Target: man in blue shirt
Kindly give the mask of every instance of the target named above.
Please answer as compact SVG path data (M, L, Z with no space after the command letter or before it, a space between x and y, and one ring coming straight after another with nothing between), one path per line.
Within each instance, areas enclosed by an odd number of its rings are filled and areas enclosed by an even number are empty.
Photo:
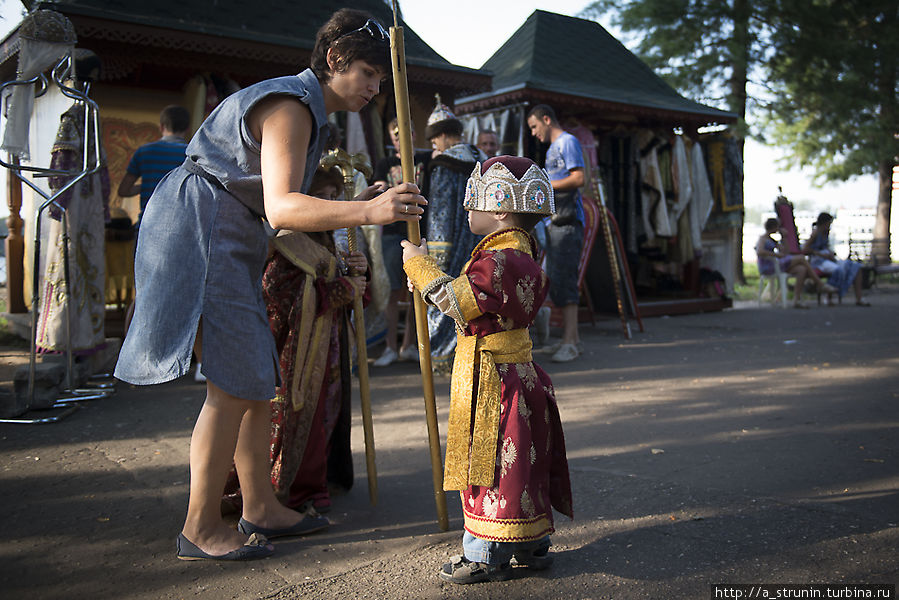
M126 173L118 187L118 195L123 198L140 194L140 214L138 224L149 199L160 180L170 171L184 162L187 143L186 139L190 124L190 113L181 106L171 105L164 108L160 115L160 123L161 139L139 147L132 157L126 169ZM140 178L140 184L136 183Z
M160 125L161 139L140 146L131 158L117 192L120 197L140 196L140 211L136 228L138 227L150 197L158 184L166 174L184 162L187 143L186 139L190 126L190 115L186 108L174 105L164 107L160 115ZM133 301L126 312L125 323L125 332L130 325L134 307ZM195 381L204 383L205 379L201 372L201 366L198 362L195 374Z
M581 147L576 138L562 129L552 108L542 104L534 107L528 112L527 123L532 134L543 143L551 143L546 155L545 166L554 189L556 212L546 227L546 270L550 280L550 297L554 305L561 309L563 318L563 338L551 357L554 362L566 362L574 360L580 353L580 343L578 331L578 266L584 242L584 213L579 189L585 182L584 165Z

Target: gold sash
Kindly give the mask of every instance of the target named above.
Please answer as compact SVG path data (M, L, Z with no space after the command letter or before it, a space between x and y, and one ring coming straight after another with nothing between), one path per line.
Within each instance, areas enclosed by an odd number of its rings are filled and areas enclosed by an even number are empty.
M336 258L326 248L302 232L290 232L276 237L273 242L274 247L292 263L306 273L299 329L297 333L297 352L295 358L290 396L294 409L300 411L307 401L314 403L318 401L324 375L333 311L326 311L323 315L316 317L316 293L314 283L315 278L320 275L329 281L335 277L337 263Z
M501 401L501 383L496 364L530 362L532 345L527 329L516 329L482 337L458 335L452 379L451 402L448 427L444 481L444 490L462 490L471 485L492 486L494 481ZM477 388L477 403L472 431L472 392Z

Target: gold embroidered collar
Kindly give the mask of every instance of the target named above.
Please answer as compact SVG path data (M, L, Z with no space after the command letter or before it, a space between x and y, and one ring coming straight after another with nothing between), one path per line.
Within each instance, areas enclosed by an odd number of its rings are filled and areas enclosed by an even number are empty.
M533 258L537 256L537 252L536 243L532 236L523 229L516 227L501 230L490 234L483 239L474 249L470 255L473 257L482 250L491 250L514 249L527 253Z

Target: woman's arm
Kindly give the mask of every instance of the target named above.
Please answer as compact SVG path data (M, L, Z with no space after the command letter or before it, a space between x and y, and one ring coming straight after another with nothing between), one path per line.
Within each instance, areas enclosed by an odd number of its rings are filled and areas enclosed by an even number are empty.
M812 245L814 241L815 241L819 234L819 230L817 228L813 228L813 230L811 234L804 244L802 245L801 250L802 254L807 255L818 255L819 253L813 249Z
M273 228L301 231L322 231L367 224L386 224L398 221L419 221L426 202L413 184L404 184L390 189L369 201L331 201L317 198L301 193L308 147L313 125L312 113L304 104L289 96L275 96L261 101L248 115L248 124L251 132L261 142L261 166L266 217Z

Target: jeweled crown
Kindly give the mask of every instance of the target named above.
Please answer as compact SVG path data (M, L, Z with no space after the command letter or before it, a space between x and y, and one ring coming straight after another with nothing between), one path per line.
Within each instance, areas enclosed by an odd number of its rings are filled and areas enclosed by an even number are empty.
M490 212L531 213L550 215L555 212L553 190L547 172L533 163L519 180L501 161L492 163L482 175L481 162L477 163L467 183L463 206L467 210Z
M427 121L427 125L430 126L443 121L456 119L455 115L452 112L449 107L442 103L439 93L435 93L435 107Z

